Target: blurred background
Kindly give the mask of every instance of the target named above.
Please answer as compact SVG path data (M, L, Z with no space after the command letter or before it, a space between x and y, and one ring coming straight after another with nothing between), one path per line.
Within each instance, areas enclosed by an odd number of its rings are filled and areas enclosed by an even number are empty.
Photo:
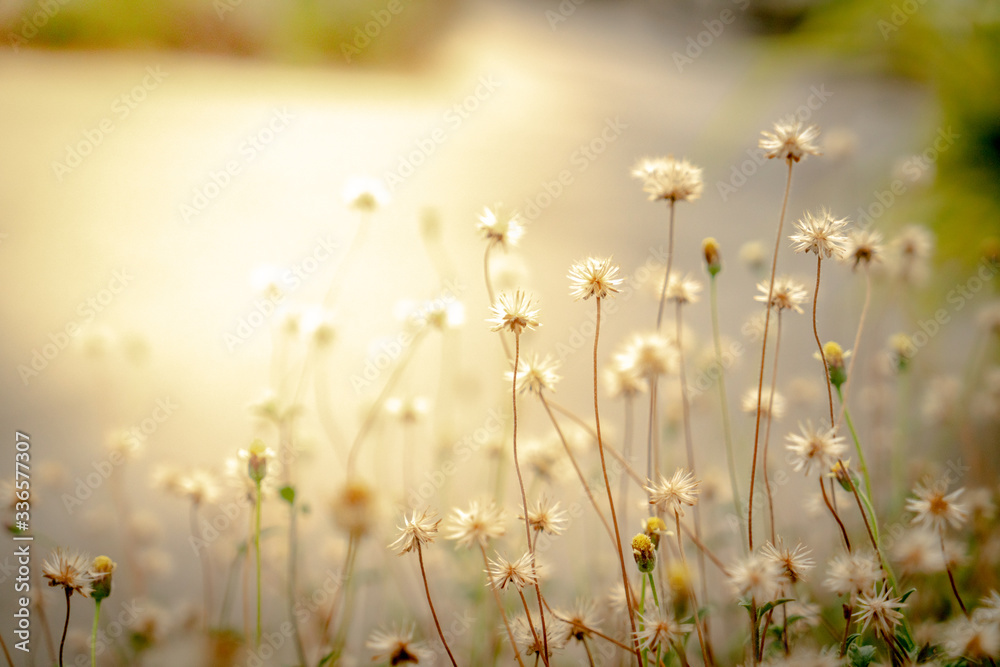
M502 355L484 320L489 315L476 222L484 207L502 202L529 221L525 240L495 265L497 285L526 285L540 298L543 327L525 339L533 350L556 351L592 313L567 297L566 270L580 257L612 254L630 277L665 244L666 208L649 202L628 171L640 157L674 153L704 168L703 198L678 207L678 267L704 279L699 249L704 236L718 237L727 266L721 323L732 339L759 305L752 301L760 266L736 258L748 242L771 246L786 171L759 158L756 139L778 119L793 117L822 127L822 157L808 159L796 170L788 221L822 206L890 236L909 223L927 225L937 236L933 278L915 293L912 311L892 307L897 284L880 285L881 320L872 328L870 354L896 329L908 330L997 251L1000 228L1000 4L989 0L639 2L634 0L446 1L8 0L0 8L0 261L4 438L17 429L32 434L35 527L41 549L65 543L94 553L123 550L111 490L102 482L81 500L78 486L107 459L107 442L123 429L143 434L119 493L158 527L143 549L159 604L172 607L179 589L198 602L193 556L186 539L185 505L151 488L158 464L215 468L256 435L274 436L246 407L309 377L320 402L334 406L332 423L319 423L309 404L301 438L311 505L324 507L343 478L344 449L384 384L408 306L445 295L462 301L465 323L454 337L426 341L394 393L442 402L420 437L432 443L414 465L428 469L435 453L482 424L488 406L503 403ZM831 269L819 318L829 337L850 343L864 287L849 271ZM642 294L607 319L605 355L636 328L651 326L656 300ZM585 412L589 370L583 353L565 357L560 398ZM808 318L798 318L789 352L787 378L814 370ZM335 332L321 391L306 340L328 316ZM731 400L749 384L756 363L744 360L735 367ZM369 215L349 206L359 188L379 195L379 207ZM700 306L689 317L701 345L710 331L708 309ZM785 253L782 269L809 278L812 261ZM364 464L369 481L381 481L378 454L369 450ZM719 445L708 403L702 439ZM950 331L959 348L972 337L963 325ZM399 438L391 425L379 425L378 441ZM527 415L546 434L544 416L532 405ZM329 523L324 508L313 521L316 534ZM991 282L975 299L984 305L997 288ZM9 478L13 456L3 455L0 471ZM398 513L387 509L384 530L389 531ZM331 312L316 310L333 294Z

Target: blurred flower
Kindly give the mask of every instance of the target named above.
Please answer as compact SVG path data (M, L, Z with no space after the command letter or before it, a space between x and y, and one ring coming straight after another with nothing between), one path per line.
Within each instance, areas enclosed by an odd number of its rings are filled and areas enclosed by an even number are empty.
M868 266L873 262L882 262L884 252L883 237L879 232L865 229L853 229L848 232L846 244L841 259L847 262L853 262L854 270L861 264Z
M762 131L762 137L759 141L759 147L765 151L765 156L770 159L777 158L785 159L790 162L799 162L806 154L820 155L818 148L813 142L819 137L819 128L814 125L804 126L800 121L779 121L774 124L774 132Z
M519 215L516 211L504 209L500 203L491 208L487 206L480 217L477 227L481 234L491 245L498 244L506 249L509 244L513 246L517 244L524 232L524 227Z
M566 644L571 638L580 641L592 637L591 630L596 629L601 620L598 615L596 603L579 598L575 603L572 609L565 611L560 611L559 615L565 618L565 634L562 639Z
M195 505L210 504L215 502L219 496L219 490L216 476L206 469L196 468L181 476L180 481L181 494L191 500Z
M962 618L950 625L945 644L946 651L952 658L964 658L981 663L1000 656L1000 627L995 623L980 623Z
M759 554L751 553L729 568L728 575L732 587L738 596L748 596L759 604L776 599L780 586L784 581L783 567L773 559L764 557Z
M653 332L644 334L635 334L628 342L622 351L614 357L616 365L620 370L633 369L640 376L644 378L666 375L673 373L679 364L679 354L676 347L671 339L661 334Z
M546 621L546 634L544 639L541 635L541 629L537 627L534 633L526 618L522 614L513 619L512 628L516 643L524 649L524 654L528 656L541 656L544 651L544 645L548 645L548 656L551 657L554 651L562 648L565 643L562 638L566 635L561 629L561 623L550 617ZM536 633L539 638L536 640Z
M435 660L435 655L423 642L413 642L414 625L394 627L390 630L379 628L372 633L366 643L366 647L374 651L372 661L384 661L391 665L420 664L433 664Z
M841 233L848 220L834 218L831 212L824 208L815 217L811 212L806 212L801 220L796 222L796 227L800 232L789 237L792 242L795 252L807 253L811 252L828 257L840 258L846 250L847 237Z
M926 528L919 527L904 532L894 543L892 547L892 557L900 566L903 574L930 574L944 571L944 561L937 534Z
M522 355L519 360L517 378L517 391L522 394L527 393L539 394L544 389L554 391L555 384L561 379L555 372L562 363L548 355L541 359L535 352L529 357ZM514 373L510 371L505 371L505 377L508 382L514 381Z
M607 298L615 293L619 292L618 285L622 284L623 279L618 277L619 266L611 264L611 258L600 258L590 257L571 266L568 276L571 284L571 296L577 300L582 299L586 300L593 296L599 299Z
M775 279L773 290L770 291L768 281L757 283L757 290L762 293L756 296L754 300L763 303L769 303L770 307L777 310L792 310L800 314L804 313L801 306L808 298L808 293L802 284L787 276L781 276ZM770 293L770 302L767 298Z
M692 278L689 274L682 276L677 272L672 272L667 283L666 292L666 298L682 304L687 303L697 303L702 286L700 282Z
M538 310L532 308L533 304L532 300L521 291L517 291L512 295L508 292L500 293L492 307L495 316L487 321L493 323L492 331L507 330L516 334L520 334L525 329L531 330L540 325L537 319Z
M716 275L722 270L722 265L718 242L712 237L706 237L702 243L702 248L707 270L712 277Z
M643 159L632 168L631 175L643 182L643 189L649 196L649 200L693 201L699 198L703 190L702 170L690 163L687 159L677 160L671 155L664 157Z
M353 537L357 538L369 532L374 522L375 506L375 496L373 491L364 481L354 479L346 482L333 499L331 506L333 519L336 525Z
M674 642L683 642L685 636L694 630L694 625L686 623L681 623L671 614L661 612L657 607L644 614L639 616L644 629L636 632L635 636L639 643L641 649L656 652L662 650L668 652L674 649Z
M387 413L397 419L401 422L411 424L419 421L429 412L429 402L425 397L419 396L412 396L407 398L391 397L386 399L384 408Z
M882 573L878 562L872 554L855 551L851 553L835 557L829 564L828 577L824 582L825 587L838 594L850 594L854 596L865 593L873 589L878 581L882 580Z
M929 270L929 261L933 253L934 245L934 238L930 231L921 225L909 225L890 243L888 255L895 276L904 283L921 284L927 277Z
M100 601L109 596L111 593L113 573L117 566L109 557L101 555L95 558L91 565L89 573L93 580L92 587L92 591L90 597L96 601Z
M470 549L474 544L485 548L489 540L499 538L505 534L505 515L502 509L492 503L482 507L478 502L474 501L470 504L468 511L455 509L451 519L450 534L445 537L456 541L456 547L464 546Z
M933 482L924 482L919 484L914 490L915 498L907 499L905 509L915 514L913 522L929 528L941 535L947 523L957 529L965 523L968 517L968 513L965 505L957 502L960 495L964 492L964 488L960 488L950 494L946 494L947 488L947 483L943 481Z
M773 404L769 407L771 389L769 385L764 385L763 390L763 399L760 403L761 417L771 417L775 419L780 419L784 416L786 409L786 402L783 396L779 391L775 390L773 397ZM752 387L742 394L741 407L743 411L749 414L755 414L757 410L758 400L758 392L756 387Z
M401 555L411 551L419 546L431 543L438 531L438 526L441 522L432 510L424 509L418 517L417 511L413 510L409 519L404 516L404 526L398 528L401 532L400 536L389 547Z
M268 468L268 461L276 456L275 452L267 446L261 439L258 438L253 440L249 447L238 451L238 458L247 463L247 473L250 479L256 483L260 482L267 476Z
M347 181L342 192L342 198L348 208L362 212L370 213L387 204L389 200L389 193L381 180L364 177L356 177Z
M741 246L737 256L747 267L751 272L756 273L761 271L765 268L768 257L768 253L766 248L762 242L758 241L748 241Z

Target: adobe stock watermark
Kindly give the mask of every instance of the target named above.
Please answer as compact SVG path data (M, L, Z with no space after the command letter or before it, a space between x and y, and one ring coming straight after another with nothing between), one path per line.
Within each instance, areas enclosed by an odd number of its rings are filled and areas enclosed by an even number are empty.
M223 340L229 353L234 352L253 336L256 330L268 321L289 294L298 289L336 255L340 248L339 244L333 241L331 235L317 239L311 251L303 258L281 272L274 289L254 300L250 312L240 318L233 330L223 333Z
M255 160L259 154L274 142L278 135L288 128L290 121L296 117L283 108L274 111L263 127L247 136L240 144L237 150L237 154L218 169L210 170L205 181L194 189L191 199L180 204L179 211L184 222L189 223L204 212L232 183L235 177L241 174L246 166Z
M534 221L564 193L565 189L574 183L577 174L585 172L593 162L606 152L611 144L615 143L629 126L617 116L613 118L606 118L603 127L594 137L578 146L569 157L569 163L574 169L562 169L551 179L542 182L540 191L526 199L518 211L525 220Z
M369 14L372 18L361 26L354 26L351 42L341 41L339 46L342 54L349 65L352 61L353 57L358 56L371 45L393 21L395 17L404 12L405 6L402 0L389 0L382 9L372 9ZM411 0L406 0L408 4Z
M555 31L560 24L568 20L586 0L561 0L555 10L546 10L544 14L551 30Z
M399 157L396 169L385 172L383 178L384 185L389 192L393 192L408 179L443 145L447 142L451 134L458 130L470 116L474 113L503 86L503 82L495 79L493 75L484 75L479 78L474 91L451 106L442 114L442 123L423 136L412 141L413 148Z
M856 213L856 223L859 228L865 229L882 217L898 198L908 191L912 184L918 182L926 171L939 159L940 155L950 149L961 137L950 125L947 129L939 128L936 136L932 143L922 152L909 158L902 166L902 172L913 180L910 185L902 178L894 179L887 189L873 191L872 196L874 200L866 206L859 207Z
M927 0L904 0L903 2L894 4L888 20L883 19L879 19L876 24L884 40L888 41L891 34L899 31L922 6L926 4Z
M60 329L48 334L48 341L39 347L32 349L30 361L18 365L17 370L24 386L28 386L32 380L46 370L49 366L69 344L71 339L76 336L113 302L116 298L135 278L124 268L115 271L106 286L90 297L80 302L75 311L79 319L70 320Z
M356 394L367 388L380 377L382 373L390 367L416 339L424 329L420 328L415 331L404 330L382 343L376 353L369 355L361 372L352 374L350 381ZM457 302L461 295L467 291L468 286L455 279L446 279L441 296L427 302L411 315L411 319L421 323L420 327L426 327L428 316L434 312L444 312L451 305Z
M76 478L73 493L62 493L61 499L67 514L71 515L91 497L97 489L115 473L116 469L123 465L135 451L169 419L180 406L168 396L156 400L155 405L147 417L121 433L123 447L112 448L104 458L92 463L93 471L84 476Z
M35 38L39 33L60 11L71 0L38 0L37 5L38 9L22 19L17 32L8 32L8 42L15 53L19 52L21 47L27 46L29 41Z
M764 149L758 147L754 149L746 149L745 154L749 157L739 164L732 166L728 181L716 181L716 187L722 201L726 202L730 196L745 185L757 172L759 168L769 160ZM834 94L826 89L825 84L810 86L810 93L804 102L796 108L794 112L783 117L779 122L786 123L799 122L805 124L812 118L813 114L821 108Z
M103 144L120 123L127 119L169 75L157 65L145 67L145 75L139 84L112 100L110 107L111 116L106 116L95 125L84 130L80 139L65 146L65 155L62 161L56 160L52 161L52 168L58 182L62 182L66 176L83 164L84 160L94 152L97 147Z
M951 322L954 314L962 310L1000 271L1000 265L993 260L983 258L976 272L966 280L955 285L952 289L948 291L945 298L951 308L939 308L928 318L919 320L917 324L918 328L907 336L908 348L905 352L907 357L911 359L934 338Z
M737 15L732 9L726 8L721 11L716 19L701 21L705 29L692 36L688 36L686 41L687 45L683 53L675 50L672 55L673 62L677 67L679 73L683 73L685 67L691 64L704 53L706 49L710 48L723 33L726 27L736 21ZM744 12L750 4L750 0L732 0L740 12Z

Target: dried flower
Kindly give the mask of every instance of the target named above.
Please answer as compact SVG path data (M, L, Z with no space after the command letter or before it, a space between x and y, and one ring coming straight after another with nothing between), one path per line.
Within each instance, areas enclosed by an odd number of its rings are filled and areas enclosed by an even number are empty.
M352 479L347 481L334 498L331 507L334 521L337 526L356 538L369 532L374 522L375 502L375 496L373 490L365 483L358 479Z
M404 554L433 541L441 521L431 509L424 509L418 517L417 511L413 510L409 519L404 516L404 526L398 528L401 532L400 536L388 548L395 550L400 555Z
M643 189L649 196L649 200L692 201L700 197L703 189L702 170L694 166L687 159L677 160L671 155L664 158L644 158L631 171L632 176L643 181Z
M615 362L619 369L633 369L640 377L647 378L671 374L677 368L679 361L679 353L672 340L661 334L660 333L637 334L632 337L621 353L615 355Z
M57 548L43 564L42 568L43 576L49 580L49 586L62 586L69 594L78 593L84 597L88 597L92 591L93 578L89 570L89 559L78 552L67 552Z
M776 546L769 541L761 548L761 556L766 559L770 559L776 563L783 569L785 578L793 584L803 580L805 573L815 568L815 562L810 556L810 549L799 543L793 548L788 548L779 537Z
M583 642L587 638L592 637L592 630L600 623L601 619L598 615L596 603L592 601L588 602L582 599L577 599L572 610L562 611L559 615L565 618L565 633L562 639L565 643L572 639Z
M765 156L770 159L777 158L785 159L790 162L798 162L807 154L820 155L818 148L813 142L819 137L819 129L816 125L805 126L799 121L779 121L774 124L774 132L762 131L762 137L759 141L759 147L765 151Z
M526 586L537 585L538 579L533 567L531 553L527 552L514 562L510 562L498 554L496 561L488 559L488 567L489 583L495 590L504 590L507 586L513 584L517 589L522 589Z
M477 227L483 237L491 244L499 244L506 249L508 244L516 246L524 232L524 227L518 212L505 209L500 203L491 208L487 206L480 217Z
M807 253L812 252L829 258L834 257L840 258L844 254L847 238L841 232L847 223L847 219L840 219L834 218L831 212L824 208L816 215L806 212L803 218L796 223L799 233L789 237L793 244L795 252Z
M799 424L801 434L790 433L786 438L787 442L786 447L791 454L791 460L794 470L809 473L815 464L819 470L827 470L839 459L846 449L844 438L836 435L836 429L813 426L811 421L807 421L806 425Z
M349 180L345 185L343 192L343 200L349 208L363 212L370 213L385 205L389 200L389 194L382 181L377 179L371 178L356 177Z
M671 614L662 612L658 609L654 609L640 617L644 629L636 632L636 638L639 642L640 648L655 652L661 649L668 651L674 648L673 643L683 641L685 635L693 631L695 627L691 624L681 623Z
M694 506L697 502L700 482L694 478L693 473L682 468L678 468L669 480L661 474L659 484L643 486L649 494L649 505L655 505L661 511L683 517L683 505Z
M603 299L619 292L618 285L622 284L623 279L618 277L619 266L611 264L611 257L602 259L591 257L572 265L568 276L571 283L571 296L578 300L582 299L586 300L593 296L599 299Z
M528 509L527 519L531 528L537 532L544 532L554 536L558 536L563 533L568 522L568 513L560 508L560 502L552 502L543 495L533 507ZM519 516L520 520L525 517Z
M565 634L560 628L560 624L553 619L547 620L545 638L542 637L540 628L536 628L534 633L526 618L522 614L512 620L513 632L516 643L524 648L524 654L530 656L541 656L545 651L544 646L548 645L548 658L552 655L553 651L563 647Z
M858 596L855 614L856 621L861 622L861 630L866 629L870 622L874 631L888 642L893 638L895 629L903 618L903 614L896 610L905 605L899 598L890 597L891 588L886 586L879 592L874 588Z
M906 499L906 510L915 513L913 522L929 528L941 534L947 523L957 529L965 523L968 517L967 509L965 505L956 501L965 489L961 488L947 495L947 482L942 481L934 483L925 482L918 485L914 490L915 498Z
M492 331L508 330L518 335L525 329L531 330L540 325L537 319L538 310L532 308L533 304L530 298L520 291L516 291L512 296L508 291L500 293L492 307L495 316L488 321L494 324Z

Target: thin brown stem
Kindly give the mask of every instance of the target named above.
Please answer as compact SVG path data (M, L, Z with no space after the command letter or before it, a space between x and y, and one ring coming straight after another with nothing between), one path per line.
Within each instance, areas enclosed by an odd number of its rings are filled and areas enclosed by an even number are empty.
M951 566L948 560L948 556L946 552L943 536L943 532L939 532L939 537L943 560L951 588L952 591L962 611L968 619L970 615L960 595L955 581Z
M490 590L491 590L501 616L515 657L520 667L525 667L516 643L498 592L494 586L492 576L490 572L489 564L484 547L480 543L480 549L482 556Z
M642 658L637 639L633 605L626 567L620 540L618 523L605 459L603 441L601 434L598 394L598 350L601 314L601 298L596 296L596 311L595 332L593 354L593 385L595 420L595 426L604 480L609 502L610 512L614 524L614 532L627 604L635 655L639 666L642 667Z
M586 640L586 637L584 636L581 641L585 650L588 659L588 663L590 667L595 667L594 660L589 647Z
M589 627L583 624L578 620L572 621L564 617L551 607L546 599L543 598L546 608L553 617L567 624L575 624L587 632L607 641L632 654L633 648L601 632L595 628Z
M59 667L64 667L64 662L63 658L64 652L64 648L67 634L70 615L71 601L71 597L73 593L73 589L69 587L64 587L64 589L66 600L66 616L62 633L62 637L60 642L58 658L59 663Z
M545 397L544 392L539 392L538 396L544 407L552 423L582 485L586 494L613 543L617 541L612 533L612 530L598 504L572 452L556 419Z
M779 309L777 315L774 358L768 403L768 414L764 439L762 468L769 511L770 527L770 535L772 544L776 544L776 532L774 514L773 494L771 488L768 470L769 440L773 416L774 400L776 389L782 327L781 310Z
M712 665L713 663L711 652L708 648L707 641L703 628L703 622L699 615L699 608L697 596L693 588L688 587L688 593L692 607L692 614L703 658L705 665ZM677 547L680 559L686 570L687 568L687 563L682 541L682 532L680 528L680 524L679 513L675 511L674 515L675 519ZM704 579L703 572L702 579Z
M831 503L826 491L822 476L818 477L824 502L839 526L846 548L849 553L852 550L851 543L844 525L836 510Z
M418 557L418 559L423 580L427 600L437 631L449 657L453 666L457 667L457 663L446 640L444 635L432 601L422 555L422 549L419 540L415 541Z
M520 332L515 332L515 353L513 365L512 386L511 394L512 398L513 430L513 454L515 467L519 485L525 519L524 523L528 550L532 559L532 571L535 572L535 558L534 545L531 538L531 528L527 518L528 505L526 499L526 494L519 462L517 444L517 434L518 430L517 417L517 380L519 360L520 338ZM544 663L548 667L548 647L545 617L541 599L540 587L537 582L534 586L538 602L543 637L542 642L544 649L544 653L542 657Z
M2 636L2 633L0 633L0 648L2 648L8 667L13 667L13 663L5 641Z
M817 252L817 263L816 286L814 292L812 315L812 322L814 335L823 365L824 376L828 393L830 424L834 428L835 422L832 394L832 386L829 375L829 369L824 350L818 334L817 321L817 308L821 274L822 254Z
M544 647L544 655L543 657L547 664L548 654L547 643L540 640L533 622L527 602L522 590L517 588L522 605L525 611L526 619L528 625L535 643L535 647Z
M708 557L724 576L728 576L728 570L720 559L684 524L681 522L680 526L684 533L694 543L696 547Z
M765 324L763 336L757 400L757 406L754 445L752 459L750 486L748 501L748 537L749 551L753 552L753 504L760 425L763 384L771 306L773 295L778 254L782 237L783 224L786 212L792 177L793 160L788 158L788 174L776 238L770 277L768 296L765 306Z

